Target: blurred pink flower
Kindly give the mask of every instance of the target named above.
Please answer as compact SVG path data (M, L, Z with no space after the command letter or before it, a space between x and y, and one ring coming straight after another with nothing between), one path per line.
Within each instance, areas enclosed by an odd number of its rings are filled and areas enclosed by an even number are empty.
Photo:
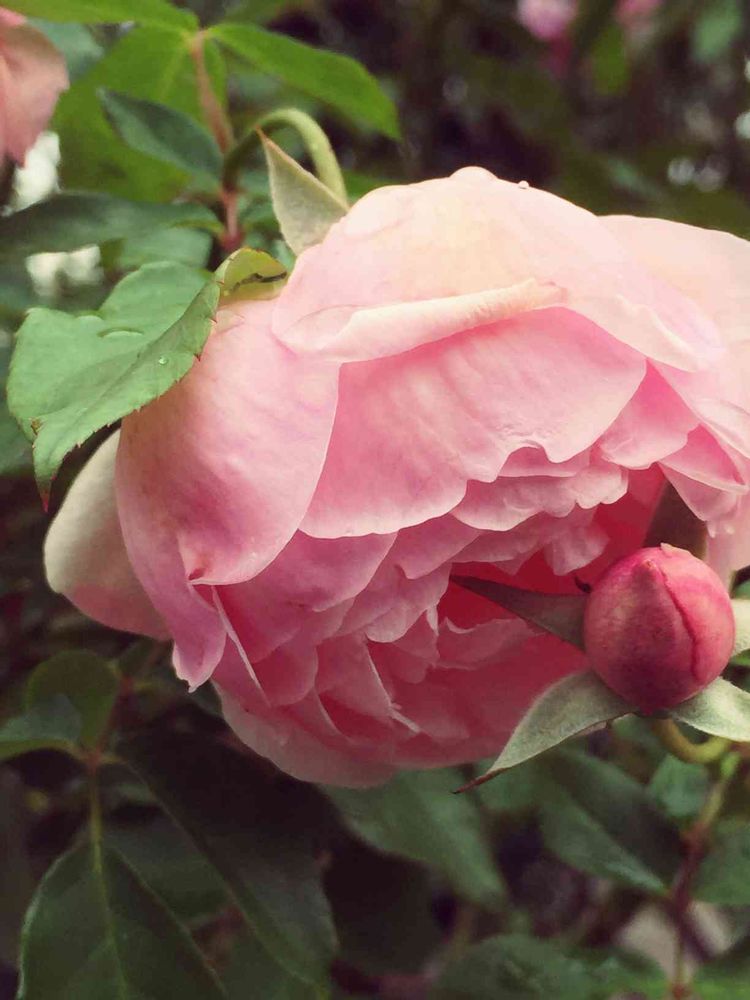
M517 11L517 17L532 35L544 41L551 41L563 38L567 33L567 29L577 14L577 0L519 0Z
M7 156L22 165L27 152L49 121L60 93L68 87L67 70L62 56L40 31L26 24L23 16L0 7L0 158Z
M750 244L731 236L653 219L596 216L553 195L469 167L446 179L376 190L357 203L319 245L304 252L279 299L224 307L200 360L176 387L123 422L121 435L106 442L77 479L49 533L46 554L50 582L90 615L118 628L173 636L175 670L193 686L214 681L230 724L247 744L299 778L354 785L382 780L396 768L438 766L497 753L530 701L557 678L587 666L583 654L448 581L454 568L540 590L572 593L574 571L593 581L611 562L639 548L662 489L669 481L712 533L710 561L721 575L750 561Z
M732 653L735 633L735 621L726 587L712 569L689 552L667 545L639 550L610 567L595 587L587 603L584 624L585 649L591 666L611 688L640 710L649 713L670 708L696 694L722 673Z
M558 42L568 37L568 30L578 13L579 5L578 0L518 0L517 18L531 34L543 41ZM655 12L662 0L619 0L615 13L618 20L625 28L636 27Z

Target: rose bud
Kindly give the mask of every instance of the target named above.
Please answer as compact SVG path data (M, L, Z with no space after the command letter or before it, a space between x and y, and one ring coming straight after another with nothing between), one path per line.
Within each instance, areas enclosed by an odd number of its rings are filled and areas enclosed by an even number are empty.
M105 443L84 468L50 530L46 552L49 581L87 613L112 626L173 638L175 671L194 688L210 679L219 692L227 720L244 742L299 778L351 785L379 782L399 768L438 767L497 754L533 699L562 676L588 668L584 653L450 582L452 574L481 575L542 592L571 592L573 572L595 580L600 570L639 547L667 485L710 531L709 562L723 575L750 562L750 532L744 530L750 481L750 358L746 347L750 245L739 238L657 220L596 216L558 197L469 167L448 178L379 189L367 195L297 260L290 280L277 299L224 305L197 364L163 396L124 418L120 436Z
M591 666L611 689L642 711L648 713L669 708L693 696L721 674L732 652L735 626L729 595L718 576L710 567L687 551L667 545L642 549L612 565L595 587L587 604L584 619L584 644Z

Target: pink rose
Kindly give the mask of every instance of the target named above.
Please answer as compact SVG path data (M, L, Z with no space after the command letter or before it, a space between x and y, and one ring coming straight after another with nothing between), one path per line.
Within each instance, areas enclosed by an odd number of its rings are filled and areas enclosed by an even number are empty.
M735 634L735 621L726 587L710 567L687 551L668 545L639 550L610 567L595 587L586 605L584 621L584 641L589 664L615 692L642 711L649 713L670 708L696 694L722 673L732 653Z
M242 740L292 774L307 779L354 785L382 780L397 767L434 767L497 753L530 701L557 678L586 667L583 654L448 581L453 568L545 591L575 592L574 571L593 581L614 560L638 548L665 483L670 482L712 532L710 560L721 575L750 561L750 398L750 247L732 236L657 220L596 216L555 196L469 167L446 179L377 190L362 199L319 245L303 252L280 298L222 308L204 353L186 378L161 398L124 420L119 442L111 438L84 469L50 531L46 552L50 582L90 615L116 627L174 637L176 672L194 687L211 679L219 689L227 719Z
M27 152L49 121L60 93L68 87L68 75L63 57L41 32L25 24L25 17L0 7L0 158L7 156L22 165Z

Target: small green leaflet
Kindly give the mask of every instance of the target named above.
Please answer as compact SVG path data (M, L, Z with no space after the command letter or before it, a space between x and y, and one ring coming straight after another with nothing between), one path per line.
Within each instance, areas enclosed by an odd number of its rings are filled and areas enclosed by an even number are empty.
M80 717L68 699L61 695L57 696L31 706L21 715L9 719L0 726L0 761L7 760L25 753L40 749L52 749L76 755L81 729Z
M375 78L357 61L346 56L313 47L255 25L223 22L208 29L207 36L216 39L233 52L262 72L279 78L292 87L322 101L355 121L368 125L391 138L397 139L400 133L396 109Z
M468 783L462 790L474 787L490 779L501 772L525 761L596 725L616 719L630 712L632 707L608 688L594 673L590 671L567 676L546 690L531 706L516 727L504 749L493 765L484 775Z
M587 596L583 594L566 595L548 594L527 590L490 580L457 575L452 577L453 582L490 600L506 610L579 648L583 649L583 619Z
M272 298L280 292L288 277L287 269L267 252L243 248L227 259L217 273L222 283L221 304L240 301Z
M8 382L9 408L32 443L35 474L43 497L48 495L49 487L65 456L95 433L162 395L188 372L206 341L228 274L231 285L223 301L269 297L282 286L286 270L269 255L248 249L239 251L207 282L204 273L177 263L149 263L120 281L98 312L76 315L48 309L33 309L19 331Z
M750 694L722 678L718 678L696 695L672 709L669 714L674 718L706 734L724 737L730 740L741 742L750 742Z
M298 255L307 248L321 242L332 225L346 214L348 206L312 174L305 170L267 137L261 135L268 168L273 208L283 236L292 251Z
M207 282L201 273L177 264L149 264L122 280L97 313L76 316L49 309L33 309L19 331L8 382L8 407L34 445L34 470L43 497L48 495L50 484L66 455L96 432L163 394L189 370L207 338L219 299L220 285L215 278Z
M196 177L213 189L217 187L222 167L222 156L214 137L192 117L184 112L159 103L134 97L102 87L99 98L110 125L128 146L155 159L171 164Z

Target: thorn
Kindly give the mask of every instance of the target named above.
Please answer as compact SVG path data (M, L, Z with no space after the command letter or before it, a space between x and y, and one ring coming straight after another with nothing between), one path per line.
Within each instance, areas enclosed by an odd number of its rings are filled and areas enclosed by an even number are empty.
M497 769L476 778L454 790L452 794L458 795L478 787L482 785L498 775L505 769Z

